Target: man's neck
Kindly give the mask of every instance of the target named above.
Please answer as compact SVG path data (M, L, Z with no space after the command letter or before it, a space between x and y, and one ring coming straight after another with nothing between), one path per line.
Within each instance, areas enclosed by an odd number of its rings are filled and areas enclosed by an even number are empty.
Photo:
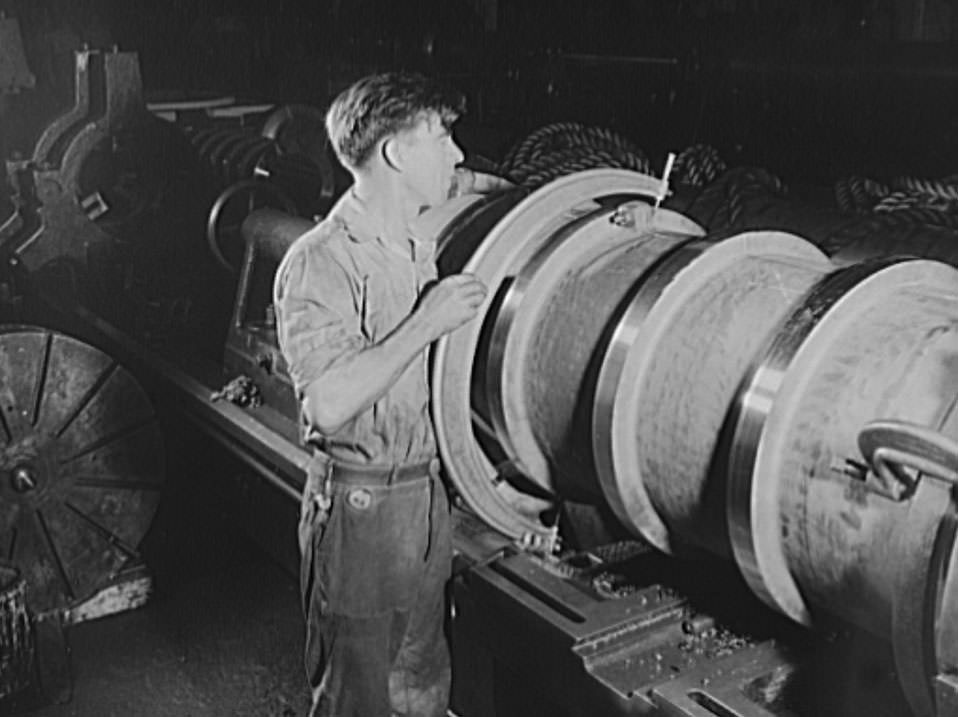
M381 239L405 251L409 251L409 226L419 213L420 209L415 203L404 197L400 187L388 181L378 181L372 176L357 177L352 190L363 206L374 230Z

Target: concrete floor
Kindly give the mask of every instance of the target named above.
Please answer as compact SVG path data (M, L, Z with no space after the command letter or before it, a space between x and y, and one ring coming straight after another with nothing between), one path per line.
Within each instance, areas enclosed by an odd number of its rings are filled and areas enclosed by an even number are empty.
M308 696L301 660L303 640L297 589L289 576L269 562L254 556L248 562L239 562L176 586L167 594L159 594L143 608L75 626L67 631L73 680L73 696L68 702L15 713L30 717L294 717L307 714Z

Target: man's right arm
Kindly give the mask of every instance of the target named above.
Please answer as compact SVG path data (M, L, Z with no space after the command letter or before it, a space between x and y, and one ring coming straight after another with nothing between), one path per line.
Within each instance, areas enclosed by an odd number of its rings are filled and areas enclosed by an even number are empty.
M381 341L357 352L344 355L304 388L303 403L306 418L324 434L334 433L350 420L369 408L397 381L413 359L439 337L454 330L474 317L486 294L485 286L472 275L460 274L445 278L430 289L411 314Z
M329 258L307 250L288 257L277 275L274 298L279 339L307 421L325 435L334 433L350 420L371 406L397 381L413 359L438 337L453 330L475 316L485 296L485 288L477 278L467 275L447 276L423 296L412 313L381 341L371 344L363 335L348 272Z

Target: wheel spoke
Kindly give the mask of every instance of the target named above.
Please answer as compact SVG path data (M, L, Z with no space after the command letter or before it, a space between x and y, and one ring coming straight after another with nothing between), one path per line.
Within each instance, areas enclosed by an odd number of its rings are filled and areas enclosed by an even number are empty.
M67 572L59 550L54 539L48 523L42 511L37 508L35 514L40 527L40 531L56 567L58 576L63 584L65 594L72 600L76 599L74 589Z
M8 562L13 562L18 543L19 531L15 526L11 531L10 538L7 549L5 553L5 557Z
M119 366L114 361L103 371L99 374L93 384L89 389L81 398L53 434L58 438L62 436L81 413L90 403L96 394L113 374Z
M74 485L80 488L91 489L145 491L159 491L162 487L161 482L153 480L131 479L86 475L78 475L73 477Z
M70 511L80 519L82 523L90 528L112 546L116 548L128 556L135 558L139 557L138 551L124 542L122 538L87 513L67 500L64 504Z
M36 426L38 422L48 374L53 340L53 333L48 333L45 338L43 351L39 359L39 367L36 380L32 404L32 414L30 424L32 426Z
M0 427L2 427L3 432L5 436L6 442L8 444L13 441L13 436L4 411L0 411Z
M106 446L123 440L154 424L154 418L150 416L104 436L82 447L67 457L61 459L60 464L66 464L88 455Z

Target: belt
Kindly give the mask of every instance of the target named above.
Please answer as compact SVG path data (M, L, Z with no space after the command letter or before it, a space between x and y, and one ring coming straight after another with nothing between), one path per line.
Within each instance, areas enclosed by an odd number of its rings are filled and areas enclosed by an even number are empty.
M439 466L438 458L418 463L401 465L363 464L347 462L327 457L321 457L320 464L326 475L327 479L335 483L347 485L369 485L374 484L393 485L438 474Z

